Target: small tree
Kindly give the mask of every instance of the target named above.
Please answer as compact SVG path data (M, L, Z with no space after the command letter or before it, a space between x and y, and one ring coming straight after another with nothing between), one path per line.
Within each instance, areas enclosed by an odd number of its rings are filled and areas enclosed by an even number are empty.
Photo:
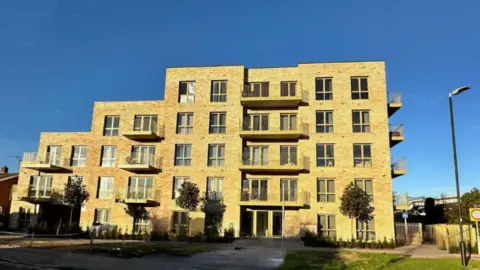
M216 240L220 233L223 222L223 218L226 207L222 199L215 197L209 196L206 194L200 199L202 203L201 205L201 209L205 214L205 233L207 240Z
M70 230L72 220L73 210L78 209L84 206L84 205L88 200L90 195L86 189L86 187L83 183L83 179L79 177L74 178L70 178L68 182L65 185L64 194L62 199L63 203L64 203L70 207L70 211L69 230Z
M188 225L189 221L190 217L189 218L190 211L195 211L201 199L199 196L200 191L199 190L198 186L194 183L190 182L184 182L180 188L179 191L179 195L176 199L176 204L180 207L186 210L187 210L187 234L188 236L189 223Z
M340 212L351 219L351 224L352 240L353 238L353 223L354 219L364 222L371 220L374 209L370 204L371 203L371 199L368 194L361 189L353 183L350 183L345 189L340 199L341 201Z
M480 206L480 190L477 188L473 188L468 192L464 193L461 197L461 202L462 218L463 222L467 222L470 220L469 215L469 208L476 206L474 205ZM454 224L458 224L459 220L458 203L454 203L446 205L446 211L445 216L446 214L447 223Z

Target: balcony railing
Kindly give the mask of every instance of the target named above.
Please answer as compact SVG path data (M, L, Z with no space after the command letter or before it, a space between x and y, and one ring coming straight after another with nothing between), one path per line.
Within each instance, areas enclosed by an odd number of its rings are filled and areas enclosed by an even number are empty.
M240 135L242 138L261 139L296 139L305 136L309 136L309 125L306 123L300 123L293 126L256 126L249 122L245 122L240 123Z
M152 171L161 169L162 159L152 154L138 154L128 153L121 155L119 155L121 163L119 164L119 168L132 171Z
M63 191L56 190L49 186L39 187L41 186L30 186L24 187L20 187L16 186L11 195L15 194L18 200L29 201L27 202L38 203L46 202L53 203L62 203Z
M395 162L391 165L392 175L393 178L406 174L406 159L404 158L402 158Z
M396 111L402 107L402 94L397 92L389 92L388 95L387 99L388 105L388 112L389 116L393 115Z
M299 155L296 159L291 157L283 159L258 159L242 158L241 161L240 169L246 171L299 171L309 170L310 161L309 157Z
M243 85L241 89L241 102L243 106L252 107L260 106L261 107L275 107L288 106L286 107L297 106L304 101L304 103L308 102L308 91L302 89L301 84L296 83L295 89L289 89L286 91L282 91L281 84L271 84L269 83L267 88L258 87L250 85Z
M120 126L122 130L122 135L130 139L135 140L154 140L164 138L165 134L165 126L161 125L156 121L151 121L149 124L136 126L134 120L130 121L122 121Z
M60 154L54 154L46 153L44 156L40 155L36 152L23 152L22 166L26 168L32 169L49 171L60 170L66 167L70 167L70 159L67 158L63 159Z
M392 147L400 142L402 142L404 139L404 128L403 124L399 124L401 125L390 125L389 128L390 146Z
M116 192L115 199L118 202L129 204L154 204L160 201L161 195L161 191L153 188L147 187L140 187L134 188L131 187L127 188L118 188Z
M409 205L408 196L405 192L404 194L395 194L394 197L394 201L395 209L398 210L405 210L409 209Z
M278 193L268 192L268 188L259 188L261 189L242 190L240 193L240 200L242 205L266 205L281 206L282 204L286 206L303 206L310 205L310 192L306 191L291 190L287 190L283 195L283 202L282 199L282 194Z

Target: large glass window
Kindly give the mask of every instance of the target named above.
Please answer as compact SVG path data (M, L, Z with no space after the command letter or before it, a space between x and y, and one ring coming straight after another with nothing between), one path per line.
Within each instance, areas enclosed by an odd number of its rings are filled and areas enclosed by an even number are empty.
M95 223L101 223L99 224L109 223L110 221L110 209L102 208L98 208L96 209L95 210Z
M280 146L280 165L297 165L297 146Z
M334 167L335 165L334 152L334 145L332 144L317 144L316 146L317 166L318 167Z
M372 179L355 179L355 182L356 186L363 190L364 192L368 194L371 200L373 201L374 198L373 193L373 184Z
M296 89L297 83L293 81L285 81L281 82L281 87L280 96L284 97L285 96L289 96L293 97L296 96Z
M269 124L268 118L268 114L252 114L244 116L243 125L243 130L248 131L264 131L268 130Z
M368 89L368 78L366 77L352 77L351 80L351 95L352 99L367 99L369 98Z
M355 144L353 145L354 155L354 167L371 167L372 163L371 150L371 145L369 144Z
M106 136L118 136L119 134L119 127L120 117L118 116L105 116L104 125L103 135Z
M242 180L242 193L241 200L244 201L257 200L264 201L268 200L268 180L264 179L246 179Z
M100 177L98 187L98 191L97 198L102 199L111 199L113 195L113 191L114 179L113 177Z
M192 145L190 144L176 144L175 147L175 158L174 165L177 166L190 166L191 164L191 157Z
M360 240L366 240L370 241L371 240L375 240L375 232L374 221L373 219L371 220L366 222L362 222L358 220L357 221L357 239Z
M136 115L134 119L134 130L137 131L151 131L155 132L157 127L158 116L156 115Z
M243 164L246 165L268 165L268 146L248 146L244 148L243 157Z
M297 130L297 114L281 114L280 117L280 129L283 130Z
M212 112L210 113L209 126L209 133L212 134L222 134L226 133L226 113L224 112Z
M316 100L332 100L333 98L332 85L332 78L316 78L315 85L315 94Z
M370 130L369 111L365 110L356 110L352 111L352 124L353 132L370 132Z
M180 82L179 96L178 99L179 103L194 103L195 101L195 82L191 81L185 82Z
M223 144L210 144L208 150L208 166L224 166L225 160L225 145Z
M176 199L180 195L179 193L180 187L181 189L182 184L188 181L189 181L189 177L174 177L173 182L173 186L172 199Z
M335 239L336 237L336 226L335 215L323 214L319 214L317 224L318 228L317 230L319 235L323 237L331 239Z
M211 94L211 102L226 102L227 100L227 81L212 81Z
M129 181L128 194L127 198L132 199L152 199L152 187L153 179L150 177L131 177Z
M117 154L117 147L115 146L102 146L102 150L101 165L103 167L114 167L115 165L116 158Z
M280 201L296 201L297 199L297 179L281 179L280 182Z
M193 131L193 113L178 113L177 116L177 124L176 133L179 134L191 134Z
M317 179L317 202L335 202L335 181L332 179Z
M329 133L334 132L333 117L333 111L316 111L316 132L319 133Z
M73 146L72 149L72 155L71 166L78 167L84 167L86 166L87 152L87 146Z
M223 200L223 177L208 177L207 180L207 195L209 200Z
M28 197L37 198L45 197L49 197L51 196L52 188L52 177L50 176L32 176L30 179L30 183L28 193Z

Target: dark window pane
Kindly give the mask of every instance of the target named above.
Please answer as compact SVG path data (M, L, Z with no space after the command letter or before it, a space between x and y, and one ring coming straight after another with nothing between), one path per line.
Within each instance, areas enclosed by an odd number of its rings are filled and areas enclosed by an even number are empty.
M352 122L355 124L359 124L360 122L360 112L356 111L353 111L352 114Z
M351 96L352 99L360 99L360 95L357 91L356 93L352 93Z
M325 79L325 91L327 92L331 92L332 90L332 80L330 79Z
M319 124L324 124L324 112L318 111L316 113L316 123Z
M363 99L368 99L369 97L368 92L363 92L360 94L360 98Z
M324 90L323 79L316 79L316 82L315 87L316 91L322 91Z
M361 145L354 145L354 157L359 157L357 158L361 157Z
M334 157L334 146L332 145L327 145L327 157L332 158Z
M180 89L179 91L181 95L183 95L187 94L187 84L185 83L180 83Z
M358 79L356 78L352 78L351 81L351 90L354 91L359 91Z
M368 85L367 78L363 78L361 79L360 80L361 86L361 90L365 90L364 91L368 90Z
M317 144L317 150L316 148L317 156L318 157L324 158L323 157L325 156L325 152L324 145L322 144Z
M318 159L317 157L317 167L326 167L326 161L323 159Z
M281 96L288 96L288 83L286 82L281 82Z
M333 94L331 93L326 93L324 99L325 100L332 100L333 98Z
M370 145L364 145L364 157L371 157L371 151L370 147L371 149Z

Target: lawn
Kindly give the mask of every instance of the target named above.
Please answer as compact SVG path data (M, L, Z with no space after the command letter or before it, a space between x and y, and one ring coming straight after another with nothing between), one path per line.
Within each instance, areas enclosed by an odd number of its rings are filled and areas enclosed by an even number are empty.
M475 269L480 269L480 261L475 261L471 260L467 268L461 267L459 259L415 259L403 256L388 254L364 253L343 252L339 253L331 253L316 251L294 251L288 253L283 264L278 268L279 270L302 269L347 269L370 270L378 269L418 270L416 269L426 270L430 269L434 270Z

